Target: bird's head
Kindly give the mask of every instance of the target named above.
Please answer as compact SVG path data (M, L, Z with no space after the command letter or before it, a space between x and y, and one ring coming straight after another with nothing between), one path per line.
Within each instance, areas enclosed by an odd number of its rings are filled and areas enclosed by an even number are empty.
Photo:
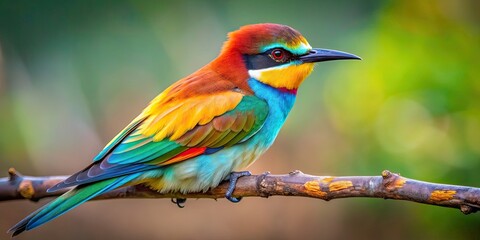
M289 90L296 90L303 81L312 71L315 63L325 61L347 59L360 59L359 57L348 53L332 50L312 48L305 38L296 30L288 26L284 25L267 23L242 26L239 30L229 33L229 38L224 45L221 54L213 63L214 68L227 78L244 79L253 78L264 83L276 88L283 88Z

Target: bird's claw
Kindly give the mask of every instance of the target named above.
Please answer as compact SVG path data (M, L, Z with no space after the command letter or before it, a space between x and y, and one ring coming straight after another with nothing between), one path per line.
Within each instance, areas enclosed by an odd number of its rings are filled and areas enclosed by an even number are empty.
M251 172L247 171L244 171L240 172L231 172L228 178L229 182L229 185L225 195L225 198L234 203L237 203L241 201L242 197L238 197L238 198L232 196L233 193L235 189L236 183L238 179L239 178L243 176L250 176L251 174Z
M185 202L188 200L184 198L171 198L171 202L175 204L180 208L184 208L185 206Z
M241 201L242 199L242 197L238 197L238 198L230 196L225 195L227 196L225 196L226 198L227 199L233 203L237 203Z

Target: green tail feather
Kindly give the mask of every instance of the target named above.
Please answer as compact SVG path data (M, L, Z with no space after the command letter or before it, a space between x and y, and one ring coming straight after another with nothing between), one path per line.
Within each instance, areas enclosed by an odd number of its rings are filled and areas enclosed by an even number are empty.
M12 236L16 236L24 231L28 231L60 216L68 211L89 200L103 193L110 191L119 187L139 176L141 174L135 174L131 175L109 179L83 186L78 187L67 192L46 205L35 211L8 230L8 233L12 233Z

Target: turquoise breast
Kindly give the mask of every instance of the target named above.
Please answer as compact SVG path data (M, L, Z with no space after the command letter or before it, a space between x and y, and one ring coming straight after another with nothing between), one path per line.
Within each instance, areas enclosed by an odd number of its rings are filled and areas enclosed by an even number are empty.
M257 97L264 99L268 104L269 108L269 112L264 125L260 131L256 134L253 140L259 141L258 144L261 144L268 148L274 141L278 134L295 102L296 96L293 92L283 91L261 82L255 79L251 78L248 82L250 87L251 87Z

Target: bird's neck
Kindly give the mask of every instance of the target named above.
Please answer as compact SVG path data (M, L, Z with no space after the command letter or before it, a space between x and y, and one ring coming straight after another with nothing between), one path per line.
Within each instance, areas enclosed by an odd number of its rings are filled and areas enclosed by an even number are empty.
M268 115L265 121L264 126L258 134L255 136L259 136L252 140L257 141L257 144L261 145L267 148L273 143L285 121L294 103L297 95L290 90L286 91L282 91L282 89L275 88L271 86L261 82L251 77L248 81L249 86L251 87L253 91L256 96L263 99L268 103L269 109Z
M298 90L297 88L290 89L283 87L282 88L278 88L278 91L285 93L289 93L290 94L296 95Z
M294 104L296 97L297 89L277 88L273 87L258 80L253 78L248 79L248 83L251 88L256 96L265 100L269 104L270 110L275 112L276 117L283 125L283 123Z
M238 85L242 85L245 84L245 79L248 79L249 75L243 59L242 54L236 51L224 51L215 59L209 64L210 69L214 71L220 75L225 79L227 79L232 82Z

